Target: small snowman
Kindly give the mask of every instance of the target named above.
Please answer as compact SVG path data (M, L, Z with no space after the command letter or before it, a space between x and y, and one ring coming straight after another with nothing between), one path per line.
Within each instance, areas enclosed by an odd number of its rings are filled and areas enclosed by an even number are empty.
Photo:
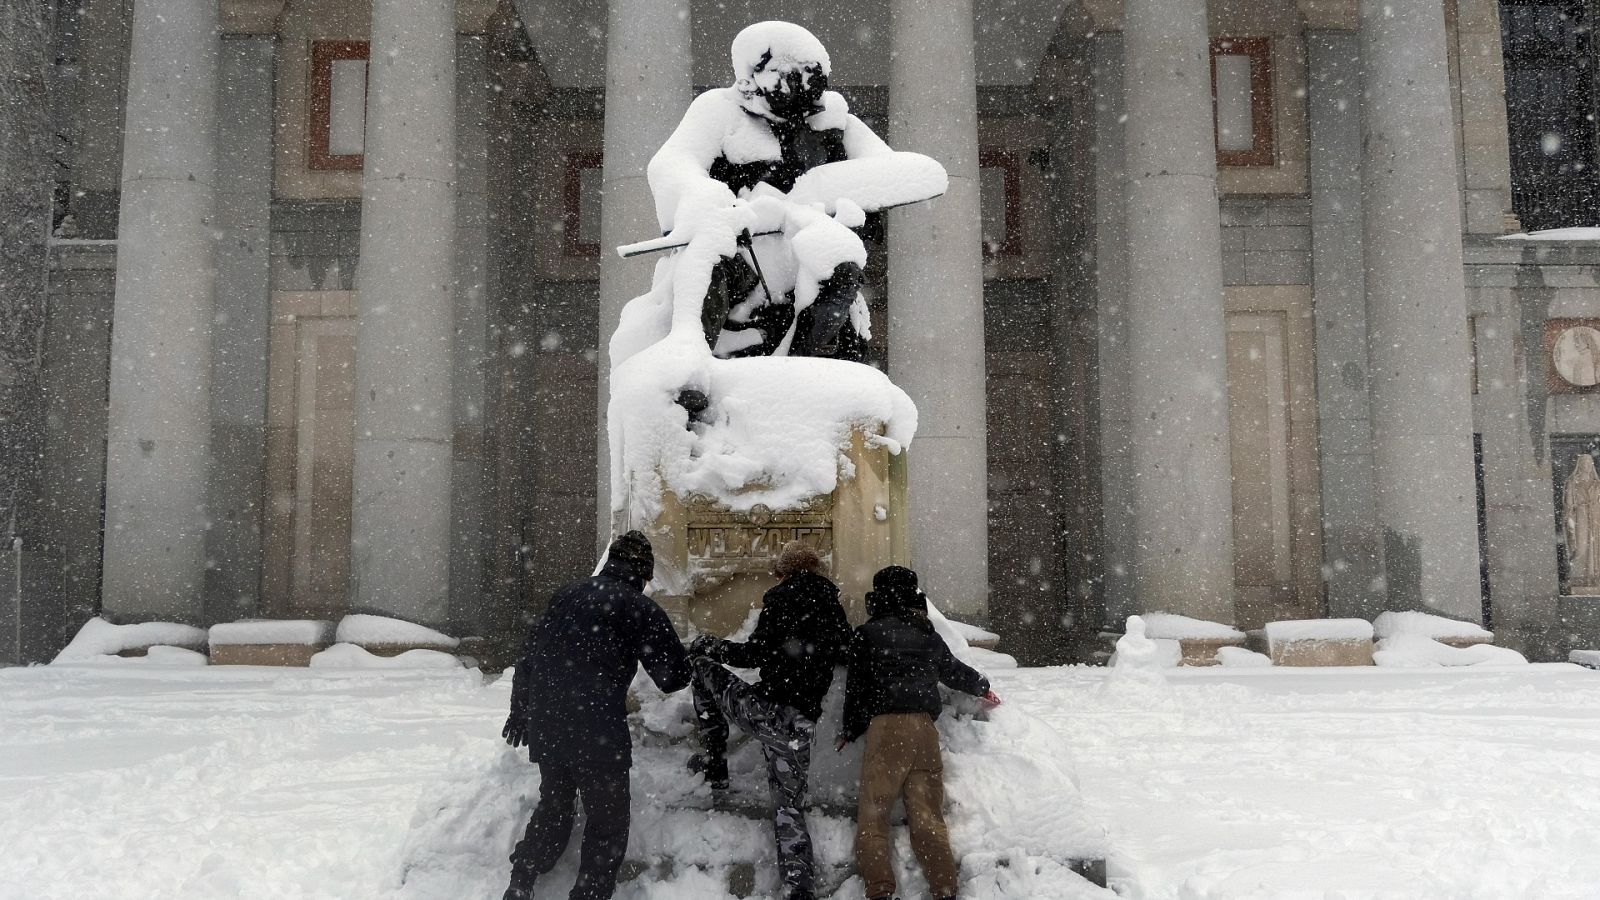
M1117 640L1114 653L1110 661L1110 682L1137 682L1151 684L1163 684L1165 680L1162 670L1170 666L1169 654L1157 641L1147 637L1145 623L1141 616L1134 615L1127 618L1124 634Z

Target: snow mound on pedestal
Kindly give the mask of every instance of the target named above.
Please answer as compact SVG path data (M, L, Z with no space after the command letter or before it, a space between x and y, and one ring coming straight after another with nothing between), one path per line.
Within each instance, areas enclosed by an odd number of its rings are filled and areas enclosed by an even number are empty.
M1373 638L1373 625L1363 619L1339 618L1331 619L1293 620L1270 622L1264 627L1269 646L1275 647L1285 643L1300 641L1363 641Z
M1374 633L1377 638L1383 639L1404 635L1419 636L1432 639L1461 638L1478 639L1489 641L1493 639L1493 633L1477 624L1417 611L1385 611L1374 620Z
M113 656L127 650L162 645L192 649L205 647L207 643L206 630L182 624L165 622L151 622L123 625L114 624L100 616L86 622L70 642L54 659L54 663L91 661L104 656Z
M460 645L460 640L433 629L404 620L369 614L351 614L341 618L336 630L336 640L342 643L370 645L375 644L394 644L453 649Z
M333 639L334 627L331 622L316 620L248 620L212 625L208 634L210 644L215 646L232 645L267 645L271 644L312 645L329 643Z
M897 454L912 441L918 412L909 397L878 370L858 363L818 358L767 357L715 360L702 342L670 338L639 352L614 371L610 418L614 473L613 497L631 508L633 525L649 524L660 512L661 491L669 490L679 497L703 495L736 511L747 511L759 503L775 510L791 508L817 496L831 494L842 477L854 475L845 454L853 429L865 430ZM685 389L701 390L711 401L700 422L689 428L687 411L674 400Z
M1244 640L1245 633L1229 625L1170 613L1156 612L1143 615L1146 635L1152 639L1189 640Z
M1512 649L1486 644L1480 644L1464 648L1452 647L1424 635L1411 633L1401 633L1382 640L1376 646L1373 656L1375 665L1390 667L1466 666L1483 665L1526 665L1527 659Z

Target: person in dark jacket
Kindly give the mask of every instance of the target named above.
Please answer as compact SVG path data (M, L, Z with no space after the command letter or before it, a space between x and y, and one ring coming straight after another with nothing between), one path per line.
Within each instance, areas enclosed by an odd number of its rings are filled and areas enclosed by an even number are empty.
M697 761L715 795L728 788L727 749L730 721L760 743L767 763L769 784L775 804L774 827L779 862L789 900L812 900L814 883L811 841L802 810L815 725L837 664L842 663L850 631L836 585L820 574L821 560L812 548L798 540L784 545L773 571L782 581L765 593L757 624L748 641L739 644L710 636L698 637L690 649L695 674L694 697L704 755ZM752 685L733 675L723 664L760 670L761 682Z
M850 644L845 704L838 750L865 734L856 837L857 865L870 900L891 898L896 884L890 856L889 818L896 800L903 797L913 848L935 899L955 898L959 876L943 815L944 794L939 739L934 723L942 708L939 684L982 698L989 707L1000 704L983 675L956 659L927 616L927 598L919 589L915 571L892 565L876 572L872 591L865 597L870 620L855 630Z
M626 691L640 663L660 690L671 693L688 686L692 677L687 655L665 612L642 592L654 571L654 556L646 536L632 530L612 541L599 574L557 590L546 612L531 627L515 670L510 713L502 733L513 748L526 744L541 773L540 800L511 858L513 872L504 900L530 900L535 880L553 867L567 845L574 824L574 795L581 795L587 816L578 877L569 900L604 900L611 897L627 843L630 821L628 774L632 760L625 704Z

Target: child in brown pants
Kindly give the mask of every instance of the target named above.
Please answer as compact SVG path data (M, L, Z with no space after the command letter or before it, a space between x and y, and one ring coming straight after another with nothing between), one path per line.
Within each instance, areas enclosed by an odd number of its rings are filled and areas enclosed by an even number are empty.
M959 877L943 815L944 789L939 737L934 722L941 710L940 683L998 705L985 677L956 659L928 619L926 598L917 588L917 574L903 567L891 566L879 571L866 598L869 621L856 629L850 647L848 680L839 750L865 733L856 840L857 863L869 900L888 900L896 889L889 844L889 819L895 800L903 797L914 850L934 897L944 900L956 897Z

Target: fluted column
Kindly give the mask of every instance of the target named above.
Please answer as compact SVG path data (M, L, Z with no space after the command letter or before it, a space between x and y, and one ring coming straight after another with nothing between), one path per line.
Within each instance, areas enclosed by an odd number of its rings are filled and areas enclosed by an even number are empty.
M1463 267L1462 226L1444 17L1440 0L1364 0L1360 3L1363 100L1363 202L1370 381L1378 520L1382 537L1389 608L1427 607L1458 618L1481 618L1469 338Z
M358 289L352 535L352 605L438 625L448 616L452 449L453 268L456 194L455 144L456 70L455 3L450 0L373 0Z
M626 261L614 253L617 246L658 235L660 231L646 175L648 161L676 127L692 98L690 0L609 0L602 185L598 389L597 497L599 541L603 544L611 529L610 466L607 415L610 367L608 345L627 300L649 291L656 256Z
M102 599L105 610L122 616L197 619L203 616L211 420L210 375L213 308L219 41L217 0L140 0L133 8L121 184L109 399Z
M986 383L976 87L972 0L891 0L890 141L896 149L922 152L942 162L950 176L948 193L936 200L889 213L888 306L889 375L919 407L919 428L908 458L911 554L924 586L941 607L955 614L981 618L987 615L988 571Z
M1226 623L1233 620L1233 552L1225 323L1207 10L1203 0L1124 0L1125 167L1127 178L1127 306L1134 589L1137 606L1146 611L1168 611Z

